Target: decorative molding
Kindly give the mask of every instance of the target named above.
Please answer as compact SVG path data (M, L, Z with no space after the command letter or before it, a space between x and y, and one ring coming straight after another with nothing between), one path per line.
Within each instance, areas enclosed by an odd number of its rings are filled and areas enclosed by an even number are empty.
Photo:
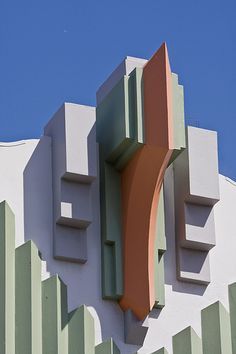
M144 339L148 327L142 323L153 307L162 308L165 303L164 275L165 229L164 203L162 187L163 178L166 167L174 160L185 147L183 88L178 82L178 76L171 73L166 45L164 44L150 60L142 64L137 62L138 67L134 68L135 60L132 64L134 71L128 71L127 66L128 60L119 67L102 86L97 95L98 101L96 116L97 140L99 144L100 174L101 225L102 243L102 266L103 298L119 300L120 304L125 313L126 342L140 344ZM121 75L122 70L126 72Z
M95 133L95 108L80 105L65 103L48 123L44 130L44 134L52 138L52 176L54 220L54 257L58 259L74 262L83 263L87 261L87 244L86 237L87 229L92 221L91 195L92 191L91 185L97 174L97 153Z
M103 270L103 297L107 299L118 299L122 297L123 293L123 269L122 265L123 261L122 250L122 216L121 193L122 184L120 171L126 164L143 142L143 127L142 118L141 83L142 69L135 69L130 76L124 76L112 89L102 102L97 106L97 118L96 122L97 134L97 140L99 144L100 172L100 185L101 219L102 254ZM135 107L137 107L137 115L135 112Z
M177 252L177 275L180 280L206 284L210 282L209 250L215 246L215 226L213 205L219 201L219 185L218 168L217 145L217 136L215 132L193 127L187 127L187 148L174 162L175 217Z

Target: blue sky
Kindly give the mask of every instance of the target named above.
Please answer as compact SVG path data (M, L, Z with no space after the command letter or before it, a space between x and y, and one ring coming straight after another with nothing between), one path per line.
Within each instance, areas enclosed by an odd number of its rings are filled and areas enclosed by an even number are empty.
M98 87L126 55L149 58L163 41L167 42L172 70L179 74L179 79L185 88L185 110L187 123L201 127L218 131L219 145L220 172L236 180L236 33L236 0L230 0L187 0L148 0L144 1L124 0L117 1L109 0L92 1L70 0L2 0L0 6L0 120L1 124L0 140L8 141L41 136L45 124L64 101L95 105L95 94Z

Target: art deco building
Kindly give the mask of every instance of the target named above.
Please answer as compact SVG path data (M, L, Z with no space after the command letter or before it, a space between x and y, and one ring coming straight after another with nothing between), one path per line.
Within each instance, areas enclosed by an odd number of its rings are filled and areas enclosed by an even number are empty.
M164 43L150 60L127 57L98 89L96 107L65 103L55 114L45 127L41 138L0 144L0 354L217 354L236 354L236 183L218 172L217 132L185 125L183 87L177 74L171 72L166 45Z

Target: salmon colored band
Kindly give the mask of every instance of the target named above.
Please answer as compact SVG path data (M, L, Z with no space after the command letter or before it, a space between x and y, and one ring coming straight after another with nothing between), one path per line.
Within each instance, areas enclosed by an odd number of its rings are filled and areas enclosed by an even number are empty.
M120 305L124 310L131 309L139 319L144 319L152 309L155 303L154 284L154 264L155 240L157 209L161 187L166 169L172 154L173 146L173 136L171 82L171 74L166 45L164 44L149 61L144 68L143 74L144 96L144 112L145 144L134 156L121 173L122 189L122 206L124 245L124 294L120 301Z

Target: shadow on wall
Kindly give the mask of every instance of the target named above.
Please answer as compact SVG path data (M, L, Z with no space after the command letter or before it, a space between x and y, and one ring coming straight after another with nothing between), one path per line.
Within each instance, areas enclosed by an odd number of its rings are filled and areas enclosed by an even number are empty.
M33 240L39 249L43 256L43 259L48 261L52 258L53 236L53 227L52 223L53 217L52 190L52 174L51 151L51 138L44 136L40 140L27 164L23 174L24 192L24 218L25 240Z
M165 283L172 286L173 291L184 293L192 294L202 296L206 290L207 286L205 285L191 283L180 281L177 278L176 246L175 227L174 193L173 172L173 168L171 165L167 170L165 176L165 183L164 181L165 189L165 217L167 249L164 260L165 264ZM187 260L186 269L192 269L193 272L197 272L201 270L202 263L201 260L197 262L199 263L192 262L192 257L188 257Z

